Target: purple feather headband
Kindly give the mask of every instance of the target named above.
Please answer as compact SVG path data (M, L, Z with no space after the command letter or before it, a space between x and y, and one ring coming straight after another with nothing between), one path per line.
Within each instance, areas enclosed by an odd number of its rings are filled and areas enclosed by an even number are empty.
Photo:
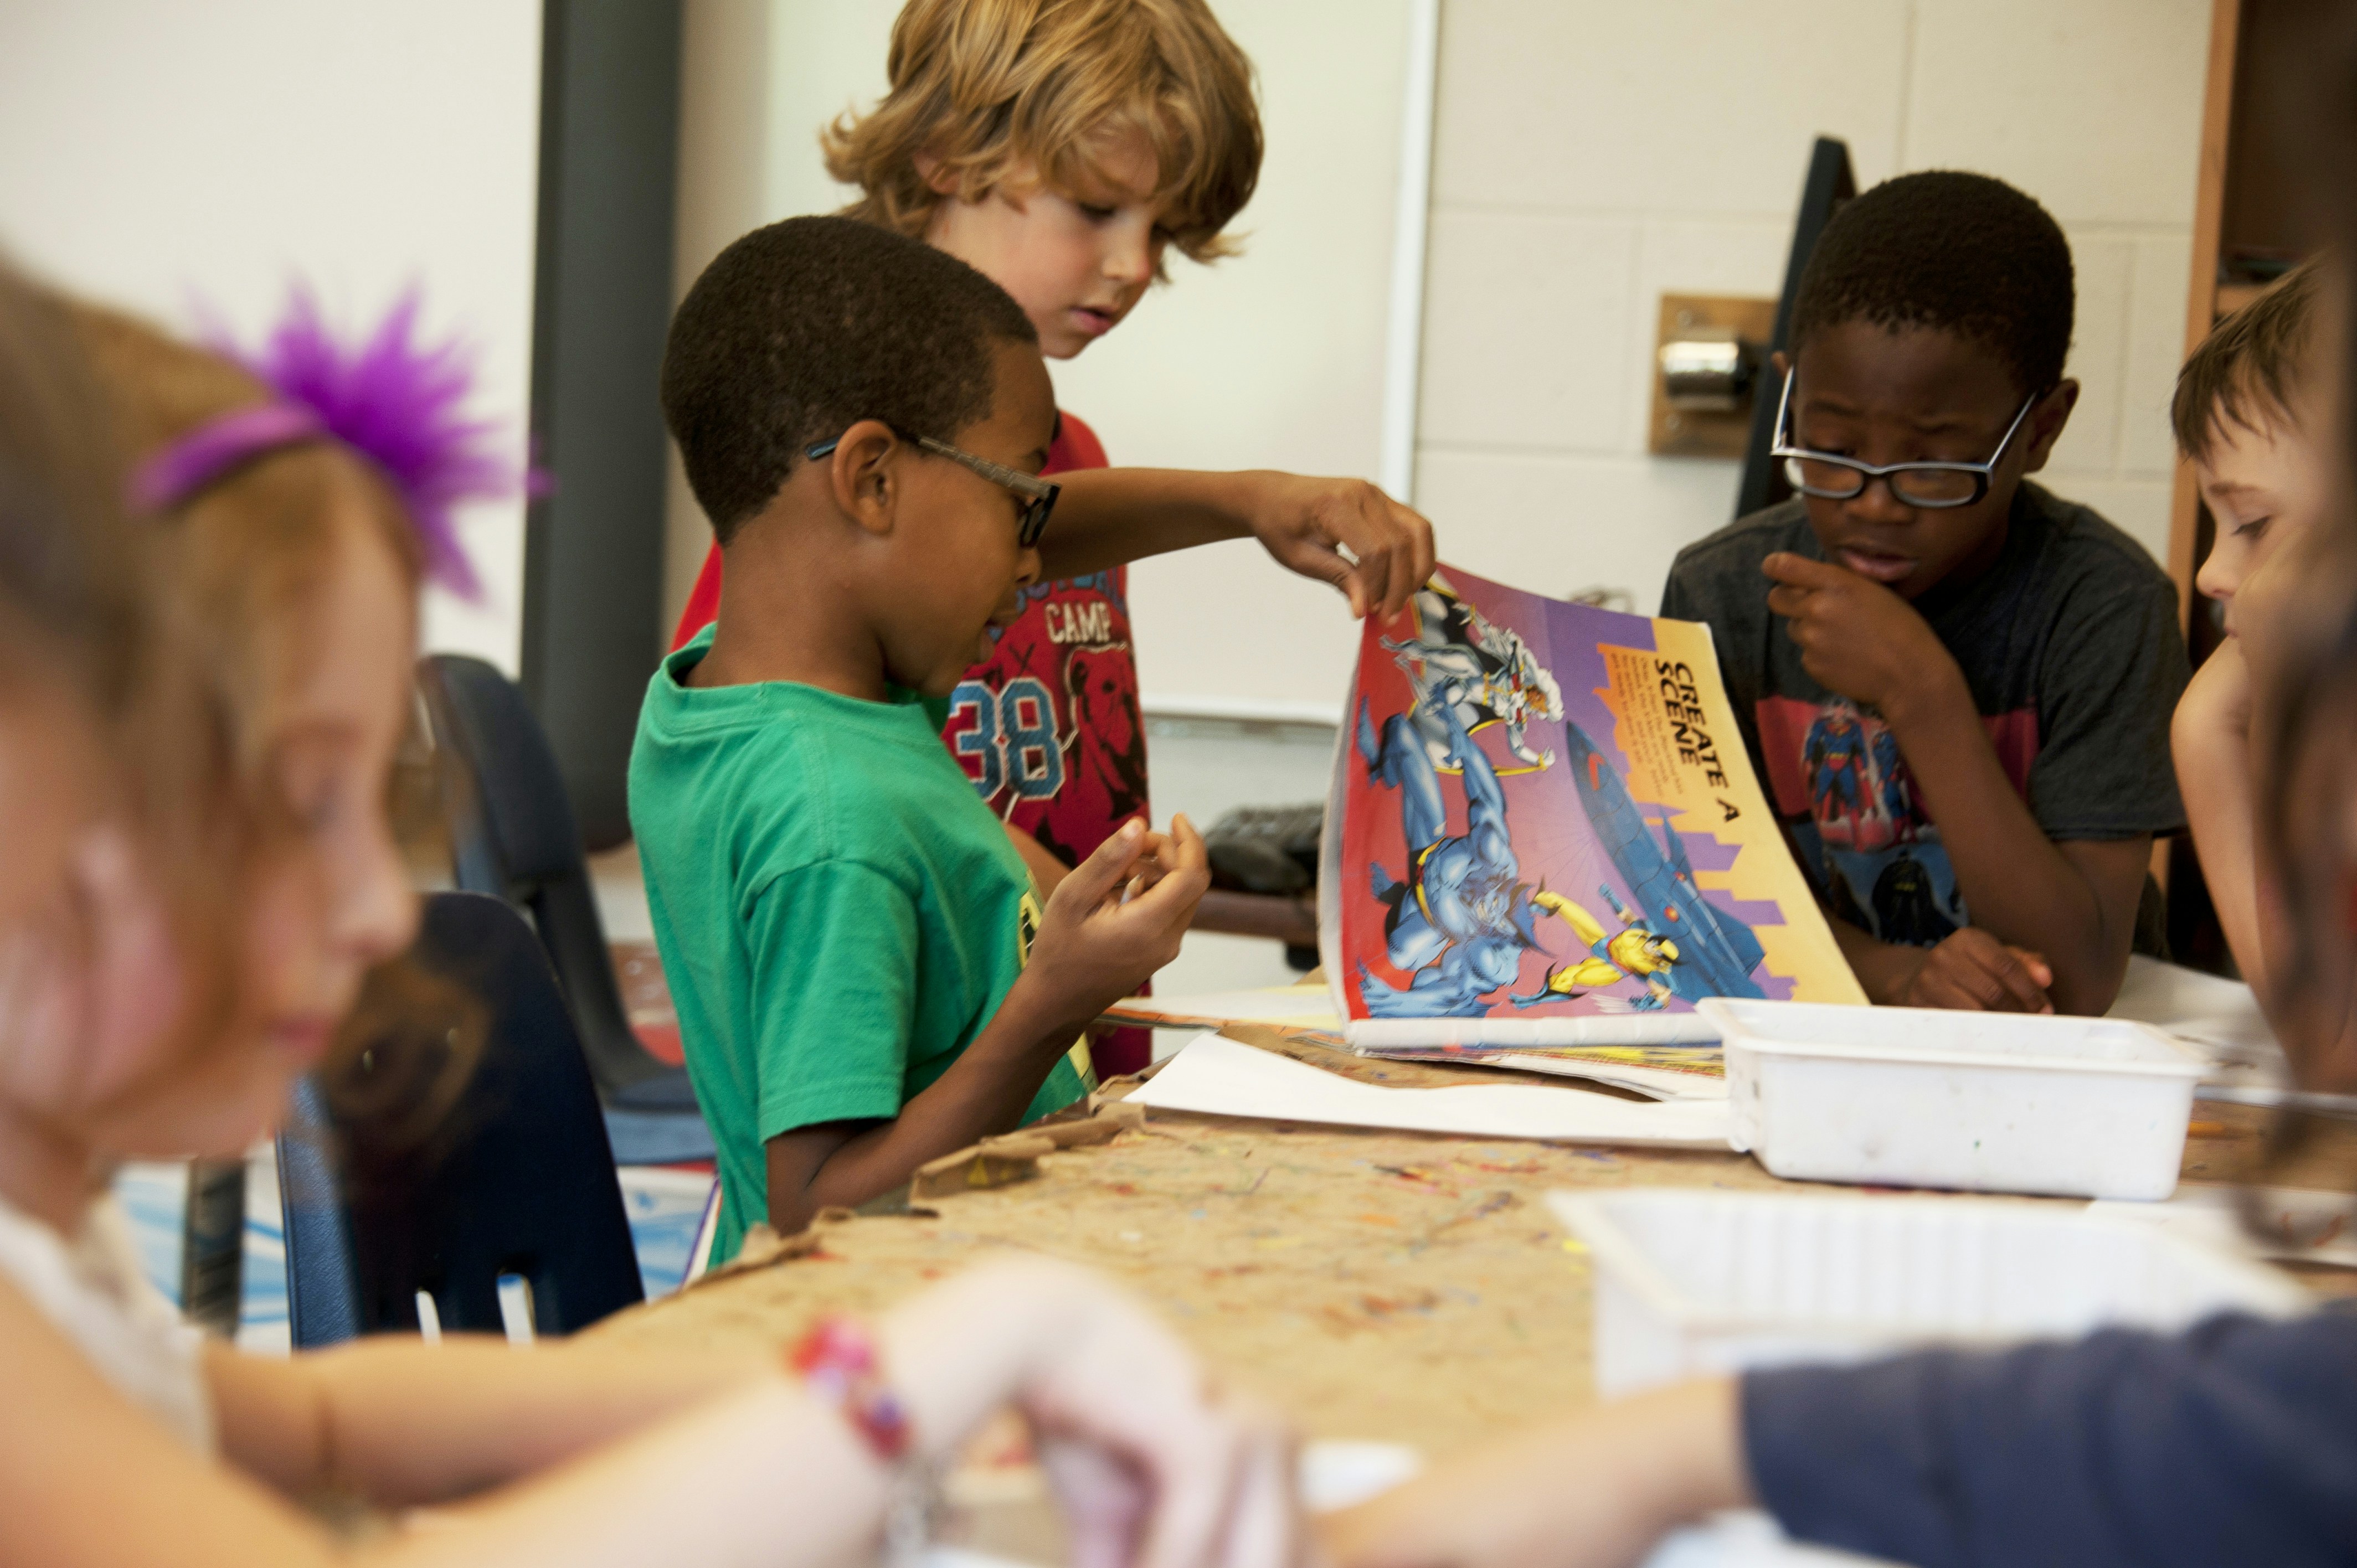
M258 355L245 355L216 333L217 348L272 388L279 401L232 411L189 430L139 467L130 483L131 502L143 511L170 510L248 462L294 445L331 437L374 464L400 497L418 533L427 579L470 601L480 601L482 585L457 539L453 511L460 502L538 492L537 476L493 449L497 423L464 418L461 410L473 372L464 346L455 339L427 348L414 341L420 299L414 287L404 293L363 345L348 349L326 328L310 291L297 285L284 317Z

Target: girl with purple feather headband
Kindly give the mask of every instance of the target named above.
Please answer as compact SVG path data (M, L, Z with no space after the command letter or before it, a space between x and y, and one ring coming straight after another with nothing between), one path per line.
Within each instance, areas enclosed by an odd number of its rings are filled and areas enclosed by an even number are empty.
M174 506L241 464L284 446L331 438L370 461L400 499L414 528L425 578L470 601L480 599L480 582L456 533L454 509L465 500L500 499L538 480L521 478L516 465L493 447L497 423L466 418L462 406L473 381L466 352L456 339L428 348L414 341L421 295L414 287L401 297L364 344L349 351L328 331L311 292L297 285L284 317L258 354L242 355L224 339L216 345L278 395L278 401L232 411L183 434L139 467L130 488L135 508L156 511Z
M0 272L0 540L56 549L0 549L0 613L21 581L48 595L52 669L98 662L103 637L162 649L118 696L137 742L75 790L49 789L40 843L8 844L0 921L0 1566L385 1563L601 1565L678 1561L821 1564L872 1553L905 1468L942 1464L990 1411L1011 1402L1030 1414L1045 1451L1090 1461L1052 1466L1077 1509L1080 1560L1165 1568L1288 1568L1302 1550L1277 1428L1208 1396L1204 1373L1169 1333L1103 1283L1058 1264L1003 1264L935 1287L864 1332L838 1322L796 1363L772 1350L665 1357L599 1346L385 1338L282 1359L200 1341L145 1283L100 1175L123 1159L236 1154L276 1122L291 1079L332 1054L361 980L407 945L415 910L385 815L391 757L408 713L420 582L474 587L449 524L452 507L521 481L464 413L464 359L416 344L414 295L356 350L340 348L307 299L245 369L104 310L67 305L50 357L94 372L132 470L105 473L133 505L131 561L105 556L113 496L34 506L22 483L73 467L14 462L32 436L13 381L38 371L7 352L21 290ZM0 792L64 748L63 725L27 720L28 642L0 635ZM331 1492L378 1511L389 1528L338 1534L303 1503ZM111 566L133 589L71 596L62 557ZM135 599L135 638L99 607Z

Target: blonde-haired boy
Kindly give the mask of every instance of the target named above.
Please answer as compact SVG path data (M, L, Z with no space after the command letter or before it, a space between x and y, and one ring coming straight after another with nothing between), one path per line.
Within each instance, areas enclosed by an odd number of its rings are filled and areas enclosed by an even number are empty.
M1263 148L1250 63L1201 0L910 0L892 28L887 96L867 113L838 119L820 137L830 172L864 192L845 213L922 240L982 271L1023 307L1049 360L1071 360L1121 323L1163 271L1168 248L1205 263L1235 251L1226 229L1254 193ZM1125 593L1125 563L1147 555L1249 534L1288 569L1335 585L1357 615L1397 612L1433 567L1431 531L1423 519L1362 480L1110 467L1092 431L1063 411L1046 470L1063 485L1056 525L1082 572L1028 589L1021 615L954 692L942 737L1010 832L1044 891L1125 823L1146 816L1146 756ZM723 570L716 547L681 619L674 645L683 645L718 614ZM1142 1034L1099 1040L1096 1067L1108 1076L1146 1065Z
M866 116L845 116L821 134L829 174L865 193L845 213L928 240L947 198L975 206L1001 188L1077 192L1105 179L1108 161L1133 164L1143 151L1156 171L1146 195L1160 199L1162 239L1199 263L1237 252L1224 228L1248 203L1257 181L1264 144L1248 60L1200 0L914 0L895 22L888 68L892 91Z
M2298 555L2289 546L2329 512L2332 500L2331 464L2315 445L2320 261L2295 268L2264 295L2219 323L2182 366L2172 404L2173 429L2214 523L2214 542L2195 579L2198 591L2216 603L2224 639L2194 673L2173 716L2170 740L2179 787L2205 882L2235 961L2247 982L2265 990L2265 908L2255 874L2251 677L2242 639L2250 630L2247 590Z

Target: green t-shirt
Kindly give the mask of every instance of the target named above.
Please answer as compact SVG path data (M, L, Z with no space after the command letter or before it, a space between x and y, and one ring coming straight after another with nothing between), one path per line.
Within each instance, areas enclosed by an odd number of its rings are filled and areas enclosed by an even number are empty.
M723 1197L713 1262L734 1256L748 1226L767 1217L766 1140L800 1126L846 1120L888 1119L944 1072L993 1015L1024 964L1040 912L1026 866L938 736L938 719L915 699L877 703L785 682L694 690L679 682L710 647L710 629L668 658L650 682L630 764L629 800L658 947L678 1013L688 1071L717 1147ZM1088 1090L1084 1044L1055 1064L1025 1114L1027 1122L1070 1104Z

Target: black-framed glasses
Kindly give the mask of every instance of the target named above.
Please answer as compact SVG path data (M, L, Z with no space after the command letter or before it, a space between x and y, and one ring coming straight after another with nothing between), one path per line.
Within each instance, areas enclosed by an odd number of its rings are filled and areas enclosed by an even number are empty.
M1022 548L1034 548L1041 537L1060 491L1060 485L974 455L944 442L895 429L896 435L926 452L950 460L1015 493L1024 503L1018 515L1017 542ZM813 461L825 458L838 447L840 436L810 446L804 455Z
M2022 405L1990 458L1981 463L1923 461L1876 466L1836 455L1817 452L1793 445L1790 436L1791 403L1795 373L1788 370L1779 404L1770 456L1783 460L1788 481L1802 493L1824 499L1849 499L1862 494L1873 478L1885 478L1896 499L1908 505L1926 509L1950 509L1973 505L1986 496L1994 471L2040 395L2033 393Z

